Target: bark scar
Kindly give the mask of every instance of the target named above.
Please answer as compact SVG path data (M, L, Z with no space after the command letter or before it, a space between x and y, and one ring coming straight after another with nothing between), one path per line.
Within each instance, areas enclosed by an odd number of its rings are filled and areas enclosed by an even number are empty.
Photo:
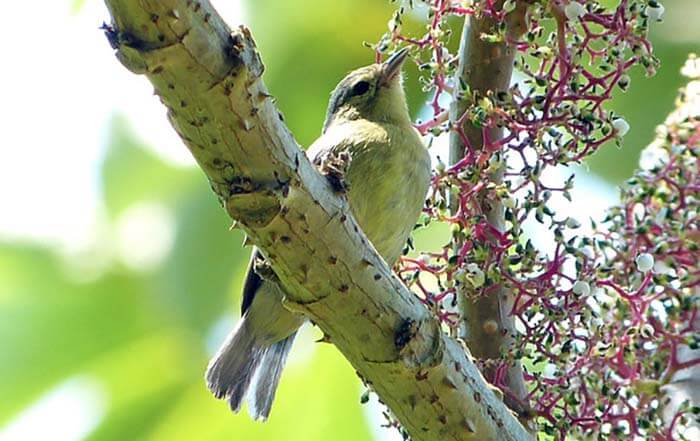
M418 329L417 323L413 320L409 318L405 318L399 325L395 333L394 340L395 346L397 350L401 351L410 341L415 335Z

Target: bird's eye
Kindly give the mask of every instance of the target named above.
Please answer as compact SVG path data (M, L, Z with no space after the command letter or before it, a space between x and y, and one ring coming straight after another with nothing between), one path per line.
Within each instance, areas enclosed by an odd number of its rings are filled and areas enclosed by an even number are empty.
M352 96L362 95L368 91L370 86L369 82L365 81L360 81L354 85L352 89Z

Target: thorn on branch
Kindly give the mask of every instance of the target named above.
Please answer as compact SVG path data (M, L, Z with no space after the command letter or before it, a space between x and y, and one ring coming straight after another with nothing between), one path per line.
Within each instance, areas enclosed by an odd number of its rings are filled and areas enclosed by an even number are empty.
M266 92L260 91L257 97L259 102L260 101L261 102L267 99L273 100L271 101L274 102L276 101L274 97L270 94Z
M407 399L408 402L411 407L411 410L415 410L417 404L417 400L415 395L409 395Z
M330 336L324 332L322 337L315 341L315 343L332 343L332 340Z
M255 124L245 119L243 119L242 122L242 126L244 130L248 132L255 128Z
M99 29L104 31L106 37L111 47L116 50L119 49L120 41L119 34L113 26L109 25L104 21L102 25Z
M455 383L451 378L446 376L443 380L443 384L447 386L448 388L457 390L457 387Z
M463 421L462 426L466 432L473 433L475 432L474 423L471 421L467 419L466 419L464 420Z

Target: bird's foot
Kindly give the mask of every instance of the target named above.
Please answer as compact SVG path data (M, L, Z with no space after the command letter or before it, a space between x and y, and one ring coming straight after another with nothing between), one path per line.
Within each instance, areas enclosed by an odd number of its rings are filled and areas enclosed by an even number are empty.
M272 281L276 281L277 277L272 268L270 264L266 259L262 258L256 258L253 264L253 269L256 274L261 278L265 280Z
M346 152L340 152L340 153L328 155L323 161L320 166L320 171L326 178L334 191L338 193L346 193L349 187L345 177L350 160L349 154Z

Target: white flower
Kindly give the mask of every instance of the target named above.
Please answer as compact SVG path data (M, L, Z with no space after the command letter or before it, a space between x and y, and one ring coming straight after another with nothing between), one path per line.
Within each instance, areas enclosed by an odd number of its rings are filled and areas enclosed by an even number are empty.
M655 274L665 274L673 276L677 275L676 274L675 270L662 260L662 261L655 262L653 270Z
M593 259L595 256L593 249L589 246L586 246L581 250L584 255L589 259Z
M471 284L475 288L479 288L484 284L485 280L485 276L484 272L480 269L478 265L474 263L467 264L466 270L470 273L466 278Z
M649 271L653 268L654 264L654 259L652 255L648 253L643 253L638 255L635 261L637 266L637 269L642 272L645 273Z
M507 13L508 13L512 12L515 8L516 6L516 2L513 0L506 0L503 5L503 11Z
M590 286L587 282L581 281L576 281L573 286L572 290L573 290L574 294L582 296L586 296L590 294L591 288L590 290Z
M653 5L651 4L646 7L646 14L650 20L661 21L663 15L665 11L665 9L663 5L657 3Z
M693 54L691 54L688 59L685 63L681 70L681 74L689 78L700 78L700 58L698 58Z
M669 162L669 153L664 147L663 141L659 140L655 140L641 152L639 163L641 168L647 170L662 166Z
M618 137L624 137L627 132L628 132L630 128L629 124L625 119L621 118L617 118L612 121L612 126Z
M655 217L655 223L658 225L662 225L664 222L668 214L668 208L664 207L663 206L657 213Z
M469 279L470 282L474 288L477 288L482 287L485 281L485 274L480 269L479 271L472 273L471 277Z
M681 144L673 144L671 148L671 153L673 153L675 155L679 155L683 153L685 149L685 145Z
M572 21L578 19L583 16L586 12L585 8L582 4L575 1L571 1L565 6L564 11L567 18Z
M649 338L653 336L655 332L653 326L647 323L642 326L640 330L640 334L645 338Z

